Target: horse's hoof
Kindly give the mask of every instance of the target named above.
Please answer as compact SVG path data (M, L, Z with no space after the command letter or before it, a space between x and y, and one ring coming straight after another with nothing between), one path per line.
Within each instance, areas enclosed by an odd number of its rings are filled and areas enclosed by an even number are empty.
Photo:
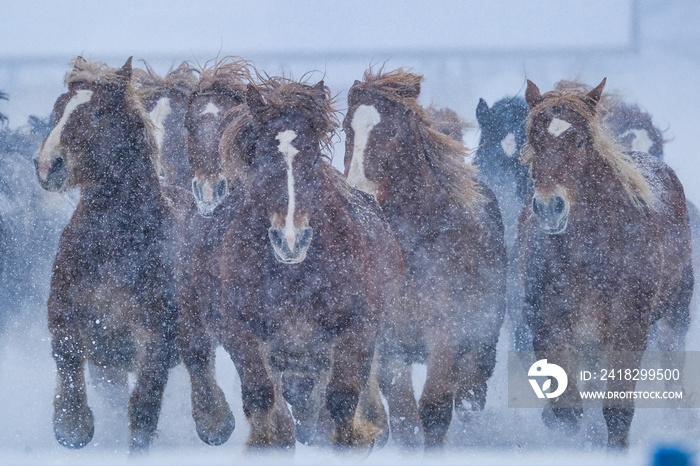
M568 435L574 435L579 431L581 419L583 415L583 410L580 408L556 408L546 407L542 413L542 419L545 425L549 428L562 431Z
M56 439L62 446L73 449L79 449L84 447L92 440L94 433L94 420L92 412L88 407L79 414L74 412L62 411L55 413L54 417L53 428Z
M480 400L474 399L471 400L467 399L463 399L460 401L455 403L455 413L458 420L461 424L466 424L472 421L484 407L480 402Z
M139 429L135 431L132 431L131 435L130 448L130 454L135 455L142 454L146 454L149 450L152 439L154 435L145 429Z
M388 426L387 426L382 429L379 432L375 437L374 442L374 448L381 449L385 446L389 438L390 430Z
M312 445L314 442L316 431L315 425L310 422L303 422L295 421L295 436L297 441L305 445Z
M227 442L235 428L235 419L233 413L229 411L228 415L221 428L216 432L212 434L208 434L200 430L199 426L196 426L196 430L198 435L201 440L209 445L218 446Z

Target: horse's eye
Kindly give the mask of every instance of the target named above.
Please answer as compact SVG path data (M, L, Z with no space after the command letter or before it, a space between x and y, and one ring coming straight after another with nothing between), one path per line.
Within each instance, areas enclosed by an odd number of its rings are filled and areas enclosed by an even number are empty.
M390 134L390 138L394 138L397 134L397 129L393 129Z
M582 148L584 144L585 140L586 139L581 139L577 145L578 148Z
M304 151L309 152L313 150L313 149L312 145L308 144L306 146L305 144L302 148Z
M105 113L104 109L99 109L94 112L94 117L97 118L101 118L103 117Z

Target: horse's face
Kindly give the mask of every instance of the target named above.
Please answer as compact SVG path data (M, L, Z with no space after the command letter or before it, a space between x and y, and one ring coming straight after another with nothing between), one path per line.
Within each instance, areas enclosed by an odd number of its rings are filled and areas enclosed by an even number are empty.
M568 109L555 107L536 116L533 120L529 135L529 139L533 153L530 171L535 187L532 205L532 211L545 232L552 234L563 233L566 228L572 203L575 199L577 183L587 175L584 169L592 140L588 125L583 117Z
M381 205L385 202L387 178L396 170L395 163L402 158L406 159L410 149L410 145L415 138L412 133L413 125L411 110L402 105L380 97L374 97L368 93L351 92L348 98L348 111L342 125L346 135L345 175L350 185L375 197Z
M103 148L117 143L115 137L126 123L123 116L124 86L117 84L88 84L77 82L71 84L68 91L59 97L54 106L54 119L51 131L40 147L34 157L36 172L41 186L50 191L59 191L74 185L90 181L110 170L110 166L103 158Z
M480 169L487 169L492 166L520 168L519 157L519 151L526 139L525 123L528 110L525 103L522 99L514 98L497 101L490 109L484 100L480 99L476 112L477 119L481 130L481 139L478 154Z
M276 259L282 263L293 264L302 262L306 257L313 235L313 230L310 225L313 208L322 198L319 185L320 175L316 172L321 156L320 142L313 136L309 120L302 116L289 114L283 114L266 123L259 132L252 160L253 180L251 194L257 201L265 204L266 213L270 223L268 234Z
M535 187L532 204L532 212L543 230L549 234L560 234L566 230L571 209L576 201L581 187L585 187L586 181L591 175L588 169L591 165L591 158L596 156L590 123L582 114L565 101L560 104L544 107L541 111L536 108L544 99L536 85L529 80L525 99L531 111L538 111L531 116L528 137L531 151L530 172ZM594 116L596 106L600 99L605 83L605 78L601 84L589 92L581 102L582 108Z
M153 126L153 135L159 149L160 158L157 169L159 177L162 183L168 185L182 185L186 179L188 184L192 177L192 171L189 164L185 142L185 131L183 123L187 106L187 96L180 91L171 89L160 92L146 98L143 103Z
M191 165L194 173L192 180L192 189L200 214L206 217L211 216L216 208L223 200L227 194L227 181L223 173L222 159L219 153L219 146L224 126L224 116L231 108L242 103L242 98L236 95L220 93L193 94L190 100L185 118L185 126L187 130L187 143Z

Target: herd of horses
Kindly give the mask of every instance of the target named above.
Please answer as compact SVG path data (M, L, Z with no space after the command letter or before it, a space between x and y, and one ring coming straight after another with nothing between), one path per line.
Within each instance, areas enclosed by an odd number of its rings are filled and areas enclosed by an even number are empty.
M682 350L689 321L693 279L690 232L683 189L673 171L661 160L664 139L645 112L603 92L605 80L595 88L567 81L544 94L529 80L525 98L507 98L489 107L482 99L476 111L482 139L471 165L461 136L467 124L449 109L423 108L418 102L422 76L401 70L369 70L349 89L342 127L346 138L344 175L330 165L330 151L341 124L332 94L323 81L314 84L260 73L247 61L226 58L196 69L185 63L161 78L149 68L133 69L130 58L120 69L77 57L65 79L68 91L56 100L53 127L34 157L39 184L51 192L80 187L80 201L58 244L48 302L48 319L58 376L52 423L57 441L68 448L81 448L91 441L95 423L86 398L85 368L128 405L131 451L146 451L155 436L164 388L171 368L182 361L190 374L193 419L200 439L214 446L228 441L236 421L214 374L214 351L219 344L228 352L240 375L243 409L250 426L249 450L293 449L296 442L363 450L392 438L403 449L442 447L454 413L465 423L486 405L487 383L496 365L496 345L507 315L515 348L535 351L538 358L585 349L645 351L652 326L659 327L658 347ZM603 407L610 447L627 447L634 405ZM542 415L546 423L577 428L583 410L550 404ZM413 391L412 364L426 363L426 383L417 401ZM610 389L632 390L635 382L611 381ZM129 395L127 373L136 373L134 390Z

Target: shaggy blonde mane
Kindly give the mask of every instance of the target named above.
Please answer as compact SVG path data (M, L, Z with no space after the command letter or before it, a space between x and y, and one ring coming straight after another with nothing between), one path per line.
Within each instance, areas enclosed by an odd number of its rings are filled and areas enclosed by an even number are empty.
M201 68L199 81L195 86L193 93L200 94L221 93L235 96L243 99L246 89L247 83L252 82L251 72L252 64L248 61L235 57L225 57L219 60L205 63Z
M433 128L437 131L448 136L452 139L458 142L463 142L463 132L464 130L473 128L473 125L460 117L456 112L449 108L436 108L431 104L426 110L427 118L433 122Z
M376 73L370 68L364 72L363 82L356 82L351 89L357 89L383 98L406 107L415 116L418 140L422 142L422 153L438 181L463 208L469 209L482 202L484 198L478 184L476 167L466 164L464 159L470 153L461 141L457 141L437 130L439 123L431 118L417 100L423 76L400 69L384 73L382 68Z
M533 120L539 115L554 107L566 107L584 118L589 127L595 153L612 168L615 175L620 181L632 204L640 209L647 205L654 210L657 200L646 179L637 167L633 160L618 143L607 127L602 122L602 115L611 112L620 101L618 97L609 94L601 97L601 107L600 111L589 95L590 87L573 81L563 81L557 84L557 88L542 95L542 99L535 107L531 109L527 119L527 135L531 131ZM526 165L531 166L534 152L530 144L526 143L521 150L521 162Z
M197 85L198 81L196 74L197 70L186 61L184 61L176 68L171 68L164 77L159 76L144 60L145 69L135 68L133 71L134 81L136 82L138 91L143 97L148 97L154 94L165 91L174 90L186 98L192 92Z

